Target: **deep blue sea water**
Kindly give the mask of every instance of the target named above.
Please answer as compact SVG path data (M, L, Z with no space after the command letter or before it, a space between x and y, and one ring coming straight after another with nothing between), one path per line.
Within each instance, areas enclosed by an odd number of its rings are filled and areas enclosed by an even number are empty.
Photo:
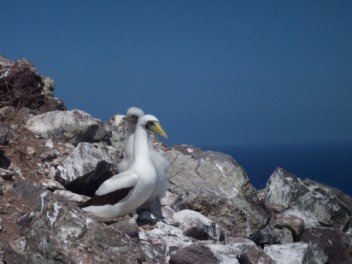
M302 179L308 178L335 187L352 196L352 142L325 142L323 143L276 144L244 145L202 147L203 150L210 150L222 152L232 156L246 171L251 183L258 189L264 188L270 176L274 171L276 167L280 167L294 174L298 177Z

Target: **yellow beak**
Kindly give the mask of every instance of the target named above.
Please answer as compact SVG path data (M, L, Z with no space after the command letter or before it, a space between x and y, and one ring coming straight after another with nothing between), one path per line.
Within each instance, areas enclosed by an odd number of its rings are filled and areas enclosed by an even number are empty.
M168 138L167 135L161 126L159 122L154 122L152 126L150 127L150 131L151 130L158 133L163 137L167 139Z

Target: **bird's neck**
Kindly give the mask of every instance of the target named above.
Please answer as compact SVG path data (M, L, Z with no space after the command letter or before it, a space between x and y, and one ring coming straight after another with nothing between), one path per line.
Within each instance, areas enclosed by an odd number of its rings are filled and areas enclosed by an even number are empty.
M149 144L149 137L147 131L140 127L137 127L135 131L134 140L134 147L133 145L134 151L134 161L137 162L141 160L150 159Z
M128 136L134 133L136 129L136 126L131 124L127 123L125 132L125 136Z

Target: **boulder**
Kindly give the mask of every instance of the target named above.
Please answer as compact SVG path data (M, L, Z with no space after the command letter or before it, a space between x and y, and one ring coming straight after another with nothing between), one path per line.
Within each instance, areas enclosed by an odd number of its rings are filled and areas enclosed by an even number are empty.
M270 220L270 224L276 229L287 229L289 230L292 237L293 242L299 241L304 230L304 220L300 217L292 210L287 210L280 213L274 214Z
M154 263L143 252L138 244L128 237L112 228L98 222L94 219L89 217L80 210L68 203L59 201L54 198L47 201L40 212L32 213L32 220L25 223L24 236L21 240L25 246L18 249L16 247L4 251L4 260L14 259L14 254L17 262L13 263L101 263Z
M196 240L186 236L183 233L180 229L176 227L163 222L159 221L151 228L141 228L138 234L139 240L144 252L150 257L155 257L157 263L161 263L165 262L170 255L174 251L188 246L193 244Z
M340 230L343 230L349 222L352 214L347 204L336 195L332 188L322 184L309 180L301 180L294 175L278 167L270 177L265 190L265 204L266 208L275 208L275 210L283 211L289 208L294 210L298 216L304 220L305 228L316 227L329 227Z
M175 251L170 254L170 263L236 263L255 264L259 263L274 264L275 262L251 241L241 238L234 243L227 244L213 243L195 243L191 245Z
M210 264L218 264L219 260L209 248L202 244L195 244L183 248L176 251L172 253L170 259L169 263L172 264L201 264L205 263ZM235 261L231 263L240 263L236 260L233 260Z
M92 117L88 114L80 110L74 110L70 111L54 111L30 117L26 124L27 129L33 133L43 138L51 138L76 145L81 142L105 142L109 144L109 139L111 135L111 131L108 126L101 121Z
M225 244L205 244L211 250L214 255L218 260L218 263L231 263L252 264L262 263L269 264L273 264L275 263L269 256L264 253L262 249L258 247L250 240L242 238L235 238L231 243Z
M48 77L41 77L36 71L34 65L24 58L15 62L0 56L0 108L6 106L14 106L17 110L23 107L27 107L36 113L42 113L55 110L64 110L65 108L63 101L52 97L53 96L54 84L53 80Z
M317 228L311 228L305 230L302 237L302 241L310 244L314 250L313 251L313 255L318 258L317 254L326 256L325 263L352 263L352 237L338 230L333 230Z
M218 225L206 217L199 213L191 210L182 210L173 214L173 218L180 223L179 227L183 232L184 235L200 240L205 240L224 241L224 234L219 225Z
M304 221L300 214L293 210L289 209L279 213L272 213L270 221L257 232L251 236L251 239L261 246L280 243L281 244L291 243L295 242L300 241L304 228Z
M104 181L112 176L116 170L116 162L117 152L112 148L83 142L78 144L78 145L57 168L57 172L55 177L57 181L64 185L67 189L76 193L91 196L93 196L96 190Z
M270 245L264 247L264 251L268 256L274 260L276 264L303 264L307 263L316 264L327 263L326 261L327 259L325 255L322 251L317 251L308 244L301 242L297 242L299 243L294 243L282 245ZM338 263L337 261L332 263Z
M178 195L179 198L174 205L177 210L190 209L201 213L224 228L225 232L232 236L249 237L267 222L268 216L260 205L257 196L257 192L251 184L243 168L239 165L229 156L222 153L209 151L204 152L197 148L191 146L181 145L176 145L170 150L166 152L170 162L169 173L170 187L170 191Z
M38 211L42 210L44 206L44 202L48 200L51 193L48 191L41 185L37 183L26 180L22 181L19 181L14 184L14 189L20 199L22 199L32 211Z

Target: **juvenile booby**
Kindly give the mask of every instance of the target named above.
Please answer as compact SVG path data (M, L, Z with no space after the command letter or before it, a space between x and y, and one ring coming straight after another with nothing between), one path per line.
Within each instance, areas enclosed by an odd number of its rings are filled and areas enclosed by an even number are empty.
M142 206L143 209L150 209L156 215L161 217L160 203L160 199L165 196L167 190L169 185L168 176L168 171L169 163L165 156L158 151L154 149L152 140L149 141L149 146L151 157L157 173L157 182L156 187L146 202ZM145 114L142 109L136 107L132 107L128 109L128 110L126 115L124 119L126 123L126 129L127 129L125 137L124 149L125 157L122 162L118 166L119 172L123 172L129 168L132 162L133 152L133 146L134 132L139 118Z
M105 181L97 190L94 197L82 204L83 210L100 217L108 217L121 216L132 212L144 203L150 197L156 186L157 180L157 175L155 167L151 158L149 143L150 140L148 131L153 131L158 133L163 137L167 138L166 134L162 128L157 118L151 115L145 115L139 118L134 135L133 150L133 161L131 166L127 171L120 173Z
M118 171L119 173L123 172L127 170L131 167L133 160L133 147L134 135L136 128L137 123L139 118L143 116L144 114L143 110L137 107L130 107L127 111L127 112L124 118L123 118L125 122L125 136L123 150L124 154L124 158L118 165Z

